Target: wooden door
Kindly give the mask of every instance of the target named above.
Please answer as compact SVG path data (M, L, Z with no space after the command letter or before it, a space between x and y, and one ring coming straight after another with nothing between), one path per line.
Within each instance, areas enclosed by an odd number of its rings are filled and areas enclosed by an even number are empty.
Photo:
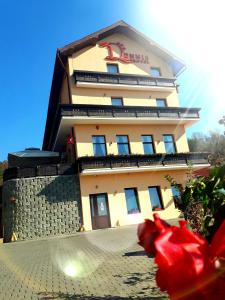
M107 194L105 193L103 194L98 194L90 195L91 214L92 220L92 228L94 229L98 229L107 228L111 227L109 211Z

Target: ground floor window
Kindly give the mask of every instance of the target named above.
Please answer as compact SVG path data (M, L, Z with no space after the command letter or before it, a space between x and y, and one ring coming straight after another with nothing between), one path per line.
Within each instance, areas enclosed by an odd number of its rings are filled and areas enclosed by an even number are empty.
M172 195L173 195L174 204L176 208L179 208L181 203L181 199L180 186L171 186Z
M135 188L126 188L125 191L126 202L128 214L130 214L139 213L140 211L139 203L138 198L137 189Z
M160 187L158 186L148 187L150 199L152 207L153 212L154 211L161 210L163 209L161 193L160 192Z

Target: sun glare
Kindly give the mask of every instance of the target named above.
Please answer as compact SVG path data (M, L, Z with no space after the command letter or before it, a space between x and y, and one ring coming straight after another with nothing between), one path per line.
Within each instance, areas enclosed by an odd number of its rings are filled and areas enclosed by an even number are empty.
M225 48L224 37L224 33L225 21L224 16L225 2L218 0L213 1L193 0L186 1L176 0L167 1L163 0L151 1L146 1L146 4L149 8L149 13L156 23L160 25L169 35L186 56L189 59L209 70L216 65L217 62L222 60L224 63L224 52Z
M64 269L64 272L67 276L72 277L76 277L78 275L78 271L76 265L72 263L67 265L66 265Z
M225 23L224 13L225 9L225 1L221 0L187 0L145 0L140 12L142 22L153 24L158 31L162 33L160 37L165 38L165 42L158 40L159 44L163 44L165 48L169 49L184 61L190 74L192 74L192 79L189 74L186 80L190 80L190 87L187 93L192 94L189 101L192 106L194 99L198 99L198 105L202 106L206 112L209 109L211 117L217 124L225 105L221 95L221 88L224 84L223 80L225 67L225 37L224 33ZM149 36L151 36L151 27L149 27ZM212 124L208 124L210 127Z

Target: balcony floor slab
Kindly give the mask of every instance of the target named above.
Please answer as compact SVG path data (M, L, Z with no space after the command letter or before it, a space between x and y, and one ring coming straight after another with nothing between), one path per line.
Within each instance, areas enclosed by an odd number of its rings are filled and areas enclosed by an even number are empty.
M187 170L189 165L183 164L172 165L156 166L135 167L108 168L94 169L87 169L83 170L80 174L82 176L95 175L99 175L114 174L119 173L148 172L176 170ZM193 170L198 170L204 168L210 167L210 164L196 164L192 165Z

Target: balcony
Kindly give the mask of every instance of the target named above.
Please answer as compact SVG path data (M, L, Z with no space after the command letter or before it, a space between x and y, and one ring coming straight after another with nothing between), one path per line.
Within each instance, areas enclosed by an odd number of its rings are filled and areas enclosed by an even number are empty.
M127 106L117 107L119 106L103 105L65 104L59 105L53 122L54 126L52 140L55 141L53 147L54 151L62 151L62 145L64 145L65 137L71 133L71 127L77 124L141 124L172 125L183 124L187 127L191 125L199 120L199 108L159 107Z
M191 125L199 119L199 108L188 108L166 107L154 107L132 106L120 106L122 107L107 105L85 105L76 104L72 105L61 105L61 116L67 119L71 118L78 123L93 124L98 123L107 124L122 124L126 123L153 124L182 124Z
M123 173L131 171L133 172L154 171L172 170L187 169L189 165L193 165L193 169L196 169L204 167L209 166L208 157L209 153L178 153L174 154L159 154L145 155L113 156L110 155L102 157L80 157L78 160L79 171L84 175L102 174L111 173Z
M74 71L75 84L79 87L102 88L118 89L139 90L164 91L172 91L176 86L175 82L176 78L153 77L144 75L124 74L120 73L116 74L104 72L82 71Z

